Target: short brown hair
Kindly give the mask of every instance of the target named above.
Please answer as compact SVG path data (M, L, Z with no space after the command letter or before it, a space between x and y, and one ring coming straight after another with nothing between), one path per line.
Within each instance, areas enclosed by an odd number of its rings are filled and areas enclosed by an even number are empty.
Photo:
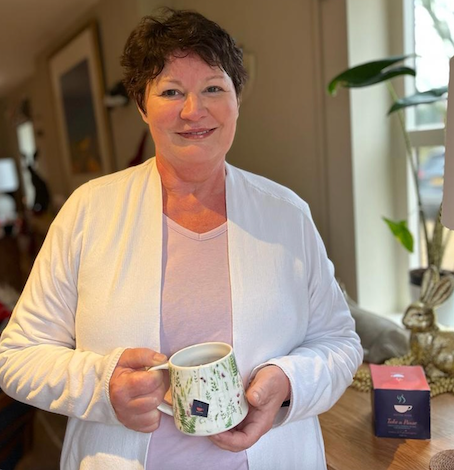
M142 111L146 113L145 100L145 94L148 83L157 77L162 71L170 57L182 53L183 57L192 53L197 55L210 66L217 66L224 70L232 80L238 99L247 79L247 74L243 64L243 55L241 50L230 35L216 23L193 11L187 10L175 10L165 7L162 16L145 16L131 33L125 45L121 61L124 71L124 77L123 82L130 97L135 100Z

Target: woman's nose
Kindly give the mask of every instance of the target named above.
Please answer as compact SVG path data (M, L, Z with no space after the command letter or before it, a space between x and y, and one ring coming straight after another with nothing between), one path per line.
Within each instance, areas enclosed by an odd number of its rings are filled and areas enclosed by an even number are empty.
M204 105L202 97L195 94L190 93L186 97L180 114L182 119L194 120L198 120L206 114L206 109Z

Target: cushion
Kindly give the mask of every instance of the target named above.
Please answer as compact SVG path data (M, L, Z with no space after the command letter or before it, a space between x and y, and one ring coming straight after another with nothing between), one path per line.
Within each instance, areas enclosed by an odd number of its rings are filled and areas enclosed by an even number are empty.
M343 291L356 325L355 329L360 338L364 351L364 360L369 363L380 364L390 358L403 356L409 352L409 342L410 332L390 319L384 317L361 308Z

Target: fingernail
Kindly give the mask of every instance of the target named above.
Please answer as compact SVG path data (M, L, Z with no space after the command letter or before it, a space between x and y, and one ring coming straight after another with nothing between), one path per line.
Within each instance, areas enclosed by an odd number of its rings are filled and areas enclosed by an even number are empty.
M260 395L255 391L253 392L252 393L252 394L257 405L260 405Z
M160 362L164 362L168 359L167 358L164 354L158 353L156 353L154 357L155 360Z

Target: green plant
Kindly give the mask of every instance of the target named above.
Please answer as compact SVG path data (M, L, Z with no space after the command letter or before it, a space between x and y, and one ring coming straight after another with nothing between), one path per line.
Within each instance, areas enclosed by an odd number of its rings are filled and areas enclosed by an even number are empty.
M348 69L333 78L328 86L328 91L331 95L335 95L338 88L354 88L365 87L385 82L394 104L389 108L388 115L396 114L401 129L405 144L406 154L410 167L416 193L416 197L419 213L419 219L428 256L428 266L434 265L440 271L443 257L449 233L444 234L445 230L440 220L441 206L431 234L428 228L428 220L424 212L421 197L420 186L418 176L418 167L414 157L410 138L406 127L404 110L409 107L433 103L446 99L448 88L443 87L416 93L410 96L399 98L391 82L392 79L403 75L416 76L416 71L412 68L400 64L411 56L397 56L369 62ZM405 220L395 221L382 217L397 240L411 253L414 248L414 239Z

